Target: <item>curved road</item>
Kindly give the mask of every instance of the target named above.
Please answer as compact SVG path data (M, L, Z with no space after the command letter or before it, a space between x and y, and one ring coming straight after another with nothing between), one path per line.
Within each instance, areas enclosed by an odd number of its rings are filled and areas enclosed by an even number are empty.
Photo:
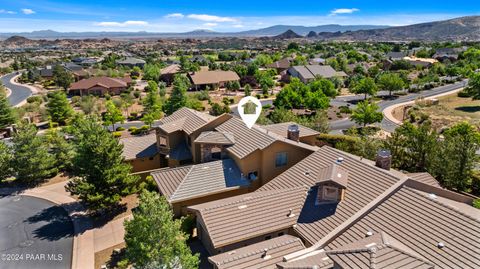
M71 267L73 240L73 225L71 220L66 212L62 207L45 200L39 198L17 195L13 196L0 197L0 268L5 269L19 269L23 268L36 269L66 269Z
M27 87L11 83L10 80L14 77L18 75L16 71L12 73L8 74L1 77L0 78L1 81L5 87L11 90L11 94L8 98L10 103L12 106L16 106L20 104L33 94L32 93L31 90Z
M418 98L425 98L443 94L455 91L465 87L469 80L464 80L464 81L435 88L434 89L421 91L417 93L411 93L407 95L399 97L393 100L383 101L379 102L378 104L382 112L387 108L393 105L396 105L416 100ZM330 128L332 132L337 132L348 129L357 125L349 119L344 119L336 121L330 123ZM388 132L393 132L399 125L384 117L382 121L379 125L382 129ZM343 102L346 104L353 101L363 100L363 95L357 96L348 97L345 101L345 98L337 98L336 103Z

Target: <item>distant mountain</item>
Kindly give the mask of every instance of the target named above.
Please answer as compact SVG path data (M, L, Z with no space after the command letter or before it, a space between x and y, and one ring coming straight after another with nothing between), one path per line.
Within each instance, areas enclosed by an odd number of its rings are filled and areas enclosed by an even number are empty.
M416 40L431 41L442 40L465 41L480 41L480 16L467 16L469 17L464 17L447 20L417 24L407 26L393 27L382 29L363 30L348 32L338 32L334 33L328 32L319 33L318 38L332 40L354 40L363 41L367 40L384 41L401 41Z
M301 38L304 36L299 35L290 29L285 32L279 35L274 36L273 38L276 39L290 39L297 38Z
M313 38L318 36L316 32L312 31L311 31L305 36L308 38Z
M329 24L331 25L309 26L300 26L282 25L278 25L256 30L251 30L238 33L236 34L247 36L273 36L278 35L287 31L291 30L300 35L305 36L311 31L316 32L341 32L361 30L380 29L387 28L390 26L366 25L345 25Z

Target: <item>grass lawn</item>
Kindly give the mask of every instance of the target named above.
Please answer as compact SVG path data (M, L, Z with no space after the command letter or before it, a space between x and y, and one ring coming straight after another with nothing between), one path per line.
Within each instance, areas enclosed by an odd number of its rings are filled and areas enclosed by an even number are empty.
M439 126L439 127L449 125L461 121L467 121L471 123L476 125L480 124L480 100L473 100L470 98L466 98L458 97L457 94L454 94L438 98L440 104L421 108L421 111L428 114L434 123L434 125Z

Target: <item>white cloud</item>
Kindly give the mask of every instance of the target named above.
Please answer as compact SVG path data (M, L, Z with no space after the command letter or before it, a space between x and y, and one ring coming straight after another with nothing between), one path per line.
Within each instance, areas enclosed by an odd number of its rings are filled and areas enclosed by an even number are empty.
M236 24L231 27L236 28L242 28L245 26L241 24Z
M21 13L27 14L25 15L35 14L36 12L31 9L24 8L20 10L23 12Z
M0 10L0 14L16 14L16 12L14 11L7 10L1 9Z
M147 26L148 24L148 22L144 21L127 21L123 22L101 22L94 24L98 26L109 27L118 27L137 26Z
M331 11L330 15L345 14L352 14L352 13L360 11L359 9L355 8L338 8L340 9L335 9Z
M181 13L171 13L173 14L168 14L164 17L167 18L184 18L185 16Z
M236 22L237 20L233 18L229 17L222 17L213 15L201 14L191 14L187 16L188 18L198 20L210 22Z
M213 27L218 26L218 23L206 23L204 24L203 25L203 26L208 27Z

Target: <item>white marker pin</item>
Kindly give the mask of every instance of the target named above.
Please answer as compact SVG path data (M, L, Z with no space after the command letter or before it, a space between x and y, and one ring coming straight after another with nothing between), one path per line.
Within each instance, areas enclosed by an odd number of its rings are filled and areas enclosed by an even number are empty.
M261 102L256 98L251 96L248 96L241 99L238 105L238 112L240 116L248 128L252 128L261 114L262 106Z

